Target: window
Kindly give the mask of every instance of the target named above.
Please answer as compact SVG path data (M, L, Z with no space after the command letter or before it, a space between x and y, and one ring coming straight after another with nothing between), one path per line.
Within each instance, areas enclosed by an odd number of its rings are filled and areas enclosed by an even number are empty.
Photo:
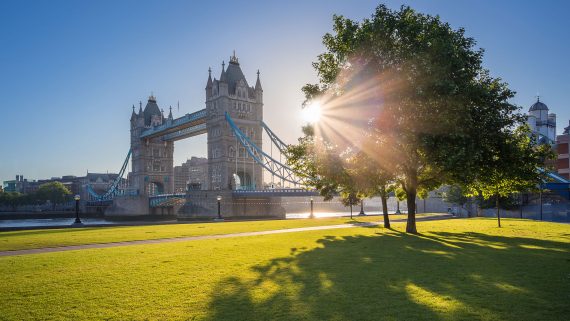
M152 156L155 157L159 157L159 149L157 148L153 148L152 151Z
M161 162L153 162L153 171L157 171L156 172L160 171L161 168L160 163Z
M229 157L230 157L234 158L236 153L235 152L235 148L232 146L230 146L228 150L229 150L228 153Z

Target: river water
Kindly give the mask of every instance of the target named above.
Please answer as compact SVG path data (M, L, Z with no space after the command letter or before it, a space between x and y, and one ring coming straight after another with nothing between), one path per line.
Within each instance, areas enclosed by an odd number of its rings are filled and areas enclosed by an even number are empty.
M69 226L74 222L75 218L52 218L48 219L29 219L7 220L0 220L0 228L29 227L53 227L60 226L62 227ZM80 220L87 226L92 225L92 226L105 225L127 225L131 223L136 223L139 221L112 221L101 218L84 218ZM346 217L350 215L350 212L344 211L342 212L325 212L313 213L317 217ZM286 214L286 219L291 219L308 218L310 214L307 212L302 213L290 213ZM380 212L371 211L366 213L368 215L380 215ZM359 211L356 208L352 215L357 216ZM157 221L158 224L166 222L177 222L173 220L171 221ZM140 221L148 224L152 224L152 222L146 221Z

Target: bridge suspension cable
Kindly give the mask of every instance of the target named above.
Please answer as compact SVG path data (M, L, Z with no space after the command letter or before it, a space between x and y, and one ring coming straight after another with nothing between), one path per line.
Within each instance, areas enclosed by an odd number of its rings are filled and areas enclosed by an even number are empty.
M261 148L251 141L249 137L238 128L228 113L225 113L225 118L237 139L256 163L260 164L264 168L284 182L288 182L297 185L304 185L302 181L296 176L292 169L278 161L271 156L265 153ZM263 127L271 133L272 141L276 143L280 151L285 151L286 144L281 141L267 126L263 124Z
M120 188L121 183L123 180L123 176L128 166L129 161L131 154L131 150L129 149L128 153L123 163L118 175L111 185L109 189L105 193L101 195L97 194L93 189L91 185L87 184L86 188L92 201L105 201L112 200L116 195L120 194L123 189Z

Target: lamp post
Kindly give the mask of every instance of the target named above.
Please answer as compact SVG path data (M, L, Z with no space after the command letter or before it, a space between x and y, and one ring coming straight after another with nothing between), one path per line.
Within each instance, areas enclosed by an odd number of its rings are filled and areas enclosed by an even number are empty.
M217 213L218 217L217 220L222 221L223 219L221 215L221 202L222 198L219 194L217 197Z
M309 218L313 219L314 218L313 207L313 202L314 200L312 196L310 199L310 214Z
M78 227L83 226L83 224L79 216L79 207L80 195L75 195L74 197L75 203L75 207L76 217L74 223L71 225Z
M360 216L364 216L366 215L363 208L363 198L360 202L360 211L358 215Z
M400 208L399 205L399 201L397 198L397 209L395 213L396 214L401 214Z

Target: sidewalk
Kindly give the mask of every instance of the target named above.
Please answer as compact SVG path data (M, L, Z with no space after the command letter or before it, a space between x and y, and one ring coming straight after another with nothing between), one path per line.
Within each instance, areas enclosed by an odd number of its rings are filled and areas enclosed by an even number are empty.
M58 247L8 251L0 251L0 257L11 256L34 254L48 253L91 249L110 248L115 247L139 245L191 241L213 239L217 239L252 236L276 234L290 233L308 231L348 228L361 227L368 227L381 226L383 222L367 222L365 223L360 223L318 226L286 229L236 233L185 237L130 241L107 243L88 244L80 245ZM415 219L418 221L425 221L451 219L452 215L445 214L437 216L421 218ZM391 221L392 222L405 222L405 218Z

